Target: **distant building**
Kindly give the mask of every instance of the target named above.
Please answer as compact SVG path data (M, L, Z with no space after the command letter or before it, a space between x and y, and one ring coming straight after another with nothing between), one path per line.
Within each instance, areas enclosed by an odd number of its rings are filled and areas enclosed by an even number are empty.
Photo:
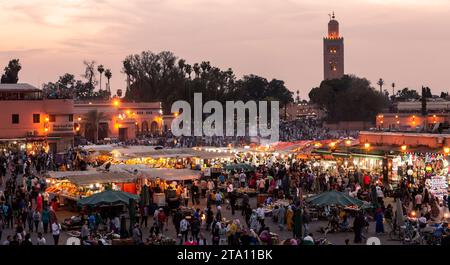
M414 101L396 102L392 112L379 113L376 117L376 127L379 129L401 131L418 131L441 132L437 130L440 124L450 124L450 101L438 98L427 100L426 108L427 114L423 116L421 112L422 108L422 101Z
M397 131L424 131L433 132L437 133L438 125L446 123L450 123L450 113L427 114L426 116L422 116L420 113L381 113L376 116L376 127L379 129Z
M32 153L43 149L53 153L66 151L74 145L74 136L84 137L93 140L95 131L89 128L89 123L86 119L86 114L93 109L104 114L105 119L99 121L98 139L115 138L123 141L133 139L142 134L158 134L162 132L164 122L160 102L148 102L144 103L122 102L118 99L103 101L77 101L61 96L50 99L44 97L41 90L28 84L0 84L0 149L8 148L26 150Z
M287 120L290 120L289 121L298 119L303 118L311 118L318 119L323 118L324 114L324 112L318 105L306 102L302 102L296 103L295 102L287 105ZM280 114L283 118L284 116L284 108L280 110Z
M401 146L407 147L408 149L420 147L423 147L431 149L438 149L442 152L444 147L450 146L450 134L437 134L425 133L403 132L391 132L369 131L361 131L359 134L359 141L361 144L368 143L373 146L389 146L391 151L401 151ZM397 148L392 147L396 146Z
M334 11L328 24L328 35L324 38L324 42L323 46L324 50L324 80L331 79L337 79L341 78L344 74L344 39L339 34L339 23L335 18Z
M450 101L445 100L440 98L435 98L437 99L427 99L427 105L426 103L427 112L430 113L441 113L450 112ZM416 100L418 101L413 101L397 102L394 104L394 108L397 112L404 113L421 113L422 103L420 100Z
M53 152L59 152L65 150L73 145L74 133L73 119L74 105L72 99L59 98L53 99L45 99L42 94L42 90L27 84L0 84L0 144L1 148L8 148L26 150L30 152L38 151L43 148Z

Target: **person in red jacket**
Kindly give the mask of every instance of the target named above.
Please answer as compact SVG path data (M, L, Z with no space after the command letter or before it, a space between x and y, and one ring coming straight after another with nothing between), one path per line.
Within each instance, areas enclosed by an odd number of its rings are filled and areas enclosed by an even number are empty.
M198 243L192 239L194 238L192 237L191 238L190 236L189 241L187 241L183 244L187 246L190 245L198 245Z
M163 209L161 208L160 208L157 216L159 229L160 233L163 233L164 225L166 223L167 219L167 217Z
M365 189L368 189L370 185L371 180L370 176L366 173L364 176L363 180Z

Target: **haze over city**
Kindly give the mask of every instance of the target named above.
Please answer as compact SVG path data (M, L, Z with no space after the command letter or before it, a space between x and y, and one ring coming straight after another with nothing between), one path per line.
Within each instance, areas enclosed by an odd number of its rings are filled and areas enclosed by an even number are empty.
M287 87L293 91L300 90L300 97L305 100L310 89L319 85L323 78L323 38L327 33L328 14L334 11L340 24L340 32L345 40L345 72L369 79L375 88L378 78L383 78L388 86L395 81L397 89L407 87L418 89L422 85L430 86L434 94L448 90L448 69L450 37L447 33L449 28L450 2L446 0L345 0L341 1L283 0L278 1L264 0L150 0L146 1L138 0L123 1L113 0L40 0L36 1L17 0L13 1L0 1L2 40L0 47L0 64L5 66L10 59L19 58L23 66L19 80L39 87L42 83L53 81L66 72L80 76L84 70L82 60L94 60L112 69L111 86L113 90L126 87L125 75L121 73L122 63L125 56L147 50L156 52L168 50L190 63L208 61L222 68L231 67L239 77L245 74L256 74L264 77L284 80Z

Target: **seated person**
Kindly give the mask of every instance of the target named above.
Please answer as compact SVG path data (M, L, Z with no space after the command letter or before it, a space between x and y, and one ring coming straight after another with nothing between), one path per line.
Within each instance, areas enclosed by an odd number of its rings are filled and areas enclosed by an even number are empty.
M420 229L422 229L426 227L427 225L427 219L424 215L423 213L419 219L418 217L418 225Z
M85 240L83 241L83 245L98 245L98 240L94 237L93 233L90 233L89 237Z
M313 240L313 236L311 233L306 236L305 237L303 240L302 244L305 245L315 245L314 238Z
M348 218L346 214L343 215L343 220L340 224L339 227L340 225L340 230L343 231L347 231L349 229L349 225Z
M264 245L272 245L272 238L270 234L270 231L268 227L266 227L261 233L259 237L261 241Z
M339 218L335 215L334 215L330 218L329 222L329 226L331 229L331 230L335 232L335 231L339 231L339 226L340 228L339 222Z

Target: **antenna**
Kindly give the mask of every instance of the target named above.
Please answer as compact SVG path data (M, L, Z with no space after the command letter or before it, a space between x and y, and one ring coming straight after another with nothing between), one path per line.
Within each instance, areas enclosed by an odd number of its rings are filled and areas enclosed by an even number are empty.
M333 10L332 15L332 19L335 19L335 14Z

